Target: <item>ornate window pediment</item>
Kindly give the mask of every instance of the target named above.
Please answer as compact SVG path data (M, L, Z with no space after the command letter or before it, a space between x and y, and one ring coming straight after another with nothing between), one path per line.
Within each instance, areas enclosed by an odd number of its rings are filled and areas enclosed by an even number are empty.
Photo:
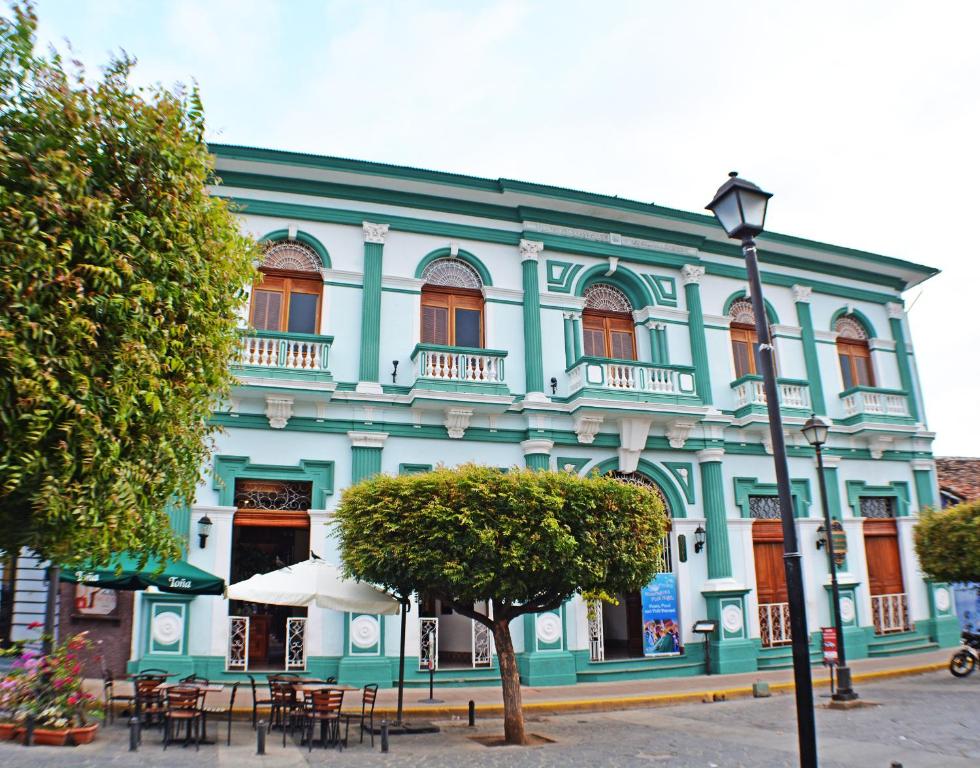
M633 308L628 298L620 289L605 283L597 283L584 289L585 308L604 311L632 313Z
M478 290L482 288L482 281L476 270L466 262L461 259L453 258L440 258L427 265L422 273L422 279L426 284L447 287L474 289Z
M862 323L852 316L848 315L843 315L835 321L834 329L840 338L855 340L868 340L868 334Z
M319 273L322 267L321 260L313 249L298 241L288 240L272 243L266 248L264 258L261 266L265 269L298 271Z

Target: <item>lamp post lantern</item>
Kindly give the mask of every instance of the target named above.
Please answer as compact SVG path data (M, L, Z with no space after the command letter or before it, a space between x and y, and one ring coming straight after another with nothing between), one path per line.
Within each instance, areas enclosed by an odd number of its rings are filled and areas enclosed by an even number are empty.
M818 480L820 491L825 533L825 545L827 552L831 578L833 610L833 616L837 645L837 688L832 698L836 701L851 701L857 699L859 695L852 689L851 676L846 660L840 603L840 596L837 575L837 556L835 540L835 533L829 510L821 447L826 443L829 430L829 425L814 414L804 425L801 430L808 443L815 449L818 468Z
M783 531L784 563L789 605L796 704L801 768L817 768L817 758L815 719L809 648L800 554L796 533L784 436L773 358L773 349L767 320L754 238L763 231L768 200L773 196L732 172L728 181L719 188L713 200L707 205L729 236L740 240L747 271L758 342L758 356L764 386Z

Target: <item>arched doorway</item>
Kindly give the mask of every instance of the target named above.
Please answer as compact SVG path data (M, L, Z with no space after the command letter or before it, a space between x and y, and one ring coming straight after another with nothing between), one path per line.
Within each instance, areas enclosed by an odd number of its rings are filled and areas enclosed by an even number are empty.
M661 559L657 575L649 588L642 591L616 594L616 604L595 601L588 605L591 661L601 661L669 654L682 652L679 618L677 614L677 596L669 529L662 539ZM613 471L606 474L623 482L641 485L654 491L663 504L668 516L668 526L672 516L670 503L662 488L654 480L639 472L627 473ZM649 601L654 583L661 585L669 581L667 588L673 590L674 611L672 616L651 614ZM644 591L648 599L646 621L644 614Z

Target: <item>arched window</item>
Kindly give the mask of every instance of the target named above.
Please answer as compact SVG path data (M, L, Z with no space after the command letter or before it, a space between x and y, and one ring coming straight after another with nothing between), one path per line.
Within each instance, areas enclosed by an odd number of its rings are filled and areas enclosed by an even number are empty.
M851 315L843 315L836 320L834 329L837 333L837 351L845 390L857 386L874 386L874 378L867 332L863 324Z
M421 299L421 342L426 343L462 347L479 348L484 347L484 337L482 280L476 270L463 260L454 258L441 258L430 263L422 273L423 285Z
M729 311L731 340L736 379L752 374L758 374L760 367L758 357L758 341L756 331L752 304L750 298L740 298L733 302Z
M662 503L667 516L668 524L668 532L664 536L662 540L661 562L657 573L673 573L673 565L669 531L672 515L670 504L665 493L658 483L640 472L627 473L616 470L607 473L610 477L626 483L642 486L653 491Z
M626 295L617 288L609 284L597 283L584 290L585 306L582 317L584 352L586 356L627 360L636 360L636 354L632 306Z
M251 297L250 322L253 327L259 330L314 334L318 332L323 285L320 273L321 262L316 253L306 245L295 241L281 241L268 246L260 269L261 277L254 286Z

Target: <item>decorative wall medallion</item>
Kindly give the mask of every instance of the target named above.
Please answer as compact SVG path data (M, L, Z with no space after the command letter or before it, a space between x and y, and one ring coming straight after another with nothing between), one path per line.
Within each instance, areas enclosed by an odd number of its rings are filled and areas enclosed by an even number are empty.
M950 596L949 592L946 588L940 587L935 590L934 595L935 606L938 612L944 613L948 611L950 607Z
M853 599L847 595L843 595L840 600L840 609L842 621L849 623L853 621L855 617L855 607Z
M743 614L741 608L736 605L727 605L722 612L722 623L725 630L730 633L736 633L741 632L743 625Z
M372 648L378 644L380 639L380 626L376 617L368 615L360 615L350 621L350 634L351 642L355 647L363 649Z
M152 621L151 630L153 640L158 644L162 646L169 646L177 643L182 639L184 622L180 615L172 611L164 611L154 616Z
M562 629L560 616L554 613L544 613L538 615L536 619L536 635L539 642L543 644L553 644L561 640L562 634Z

